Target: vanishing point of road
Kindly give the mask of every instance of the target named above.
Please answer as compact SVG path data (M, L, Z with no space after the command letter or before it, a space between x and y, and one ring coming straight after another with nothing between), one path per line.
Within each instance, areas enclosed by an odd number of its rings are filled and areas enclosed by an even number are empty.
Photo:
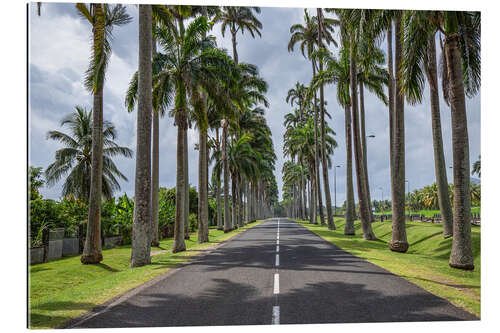
M275 218L266 221L238 235L205 254L198 256L192 261L128 293L116 300L97 308L66 326L86 328L239 325L385 322L479 320L475 316L430 293L400 277L342 250L321 238L299 224L283 218Z

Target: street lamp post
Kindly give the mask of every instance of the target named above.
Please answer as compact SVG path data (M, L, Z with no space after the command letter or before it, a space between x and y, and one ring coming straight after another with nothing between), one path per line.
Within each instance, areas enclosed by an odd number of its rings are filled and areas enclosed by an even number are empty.
M383 192L383 188L381 187L379 187L377 188L381 190L381 198L379 207L380 207L382 213L383 213L382 211L383 199L384 197Z
M367 158L367 152L366 145L365 145L363 154L364 152L364 158L366 162L365 165L366 170L366 175L368 182L368 187L369 185L369 180L370 178L368 173ZM367 135L366 138L375 138L375 135L373 134L369 135ZM371 215L371 219L374 220L374 213L372 209L370 213ZM373 203L369 202L369 208L370 206L373 210L372 204ZM369 192L368 194L371 201L371 196Z
M337 209L336 204L336 168L340 167L340 165L336 165L334 168L334 215L336 215L336 207Z

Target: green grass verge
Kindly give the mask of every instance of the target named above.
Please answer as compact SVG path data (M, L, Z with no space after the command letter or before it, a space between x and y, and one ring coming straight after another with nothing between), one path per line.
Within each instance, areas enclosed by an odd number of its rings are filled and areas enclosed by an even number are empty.
M472 241L475 270L471 272L451 268L448 264L451 248L452 239L442 239L442 225L415 222L407 222L407 235L410 246L408 252L403 254L390 251L388 246L391 236L391 222L375 222L371 225L378 241L363 241L360 221L355 222L356 236L345 236L343 232L345 223L343 218L335 218L337 230L331 231L325 226L308 224L308 221L297 221L316 234L346 251L377 265L416 284L428 291L449 301L453 304L466 310L480 317L480 272L481 268L480 251L480 227L472 226Z
M417 214L422 215L422 214L426 217L432 217L436 214L440 214L440 210L420 210L416 211L412 211L409 213L413 214ZM481 207L471 207L471 213L481 213ZM392 211L386 211L384 212L376 212L373 214L378 215L391 215L392 213ZM406 215L408 212L409 211L406 211Z
M174 254L170 251L166 251L152 257L151 265L135 268L130 268L131 247L127 246L103 251L103 261L96 265L81 265L79 256L70 257L46 263L30 266L29 283L29 310L30 328L55 328L67 321L84 313L114 297L118 296L154 278L179 264L187 261L200 250L213 247L243 231L259 224L264 220L260 220L243 227L225 234L221 230L209 229L210 243L197 244L197 234L192 232L190 240L186 240L187 251ZM171 250L174 239L161 240L159 248L152 248L152 251Z

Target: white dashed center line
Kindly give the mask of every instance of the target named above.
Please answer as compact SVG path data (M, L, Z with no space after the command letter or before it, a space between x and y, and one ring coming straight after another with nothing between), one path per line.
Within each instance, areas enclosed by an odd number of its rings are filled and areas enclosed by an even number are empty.
M280 266L279 265L279 254L276 254L276 267Z
M280 274L276 273L274 275L274 294L279 294L279 275Z

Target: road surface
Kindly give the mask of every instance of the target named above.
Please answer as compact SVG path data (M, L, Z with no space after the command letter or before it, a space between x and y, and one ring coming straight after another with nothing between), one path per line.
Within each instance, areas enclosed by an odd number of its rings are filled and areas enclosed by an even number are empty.
M172 273L168 273L155 281L126 295L119 300L96 309L92 312L72 322L69 327L93 328L114 327L142 327L234 325L385 322L404 321L435 321L478 320L475 316L399 277L377 266L344 251L319 237L299 224L286 219L272 219L250 229Z

